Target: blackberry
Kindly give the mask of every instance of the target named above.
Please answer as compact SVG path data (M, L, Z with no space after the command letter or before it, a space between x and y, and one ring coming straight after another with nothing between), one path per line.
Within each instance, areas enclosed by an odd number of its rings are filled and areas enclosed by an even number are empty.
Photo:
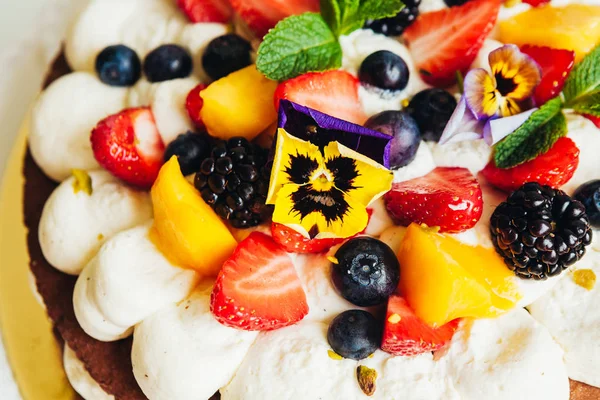
M419 14L419 6L422 0L404 0L405 6L396 16L377 20L367 20L364 26L367 29L372 29L374 32L383 34L387 36L398 36L402 34L406 28L410 26L415 21Z
M249 142L245 138L236 137L226 141L217 141L213 147L210 155L201 162L200 171L196 173L194 184L204 200L209 204L222 219L228 220L234 228L246 228L258 225L270 216L272 212L272 207L265 204L270 178L270 166L267 162L269 151Z
M501 203L492 214L490 229L493 242L497 252L503 257L506 264L518 277L525 279L545 280L549 277L557 275L583 257L586 251L585 247L591 243L592 233L584 205L580 202L571 198L562 191L535 183L527 183L509 196L506 202Z

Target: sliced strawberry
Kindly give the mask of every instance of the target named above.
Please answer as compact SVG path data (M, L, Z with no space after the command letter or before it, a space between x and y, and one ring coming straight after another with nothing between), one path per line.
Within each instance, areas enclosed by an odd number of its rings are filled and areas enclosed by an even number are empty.
M534 99L537 106L541 106L549 100L555 97L561 92L565 82L574 64L575 52L570 50L558 49L542 46L524 45L521 49L522 52L530 56L538 63L542 70L542 79L535 92Z
M564 137L558 140L548 152L530 161L509 169L501 169L496 166L492 159L482 171L482 173L489 183L502 190L509 192L516 190L524 184L530 182L536 182L542 185L547 185L555 188L559 188L568 182L574 174L577 168L579 161L579 149L571 139Z
M154 182L163 163L163 156L165 147L156 125L151 109L147 107L125 109L117 114L112 115L99 122L91 134L91 143L94 155L99 164L114 175L129 184L144 189L150 188Z
M227 23L232 16L232 10L228 0L177 0L178 7L183 11L192 23L208 22Z
M457 71L461 71L464 75L475 59L485 40L495 25L501 4L501 0L475 0L462 5L420 15L415 22L405 30L404 35L414 61L423 79L429 84L442 87L452 85L455 81Z
M584 114L582 115L591 121L600 129L600 116L595 116L587 114Z
M205 126L201 118L200 113L204 103L200 95L200 92L205 89L207 85L200 83L193 89L189 93L186 99L186 108L189 116L197 128L204 130Z
M531 5L531 6L536 7L549 3L552 0L522 0L524 4L525 3Z
M288 252L297 253L320 253L326 251L333 246L343 242L345 240L336 238L328 239L310 239L306 238L300 233L284 225L276 223L273 223L271 227L271 232L274 240Z
M280 83L275 93L275 104L277 108L281 99L286 99L322 112L335 117L358 124L364 123L367 118L363 110L358 94L360 84L359 80L347 72L338 70L324 72L308 73Z
M427 352L430 352L439 350L449 343L458 327L460 320L457 319L437 328L433 328L417 317L404 298L399 295L395 294L389 298L381 349L388 353L399 356L412 356Z
M388 212L394 221L400 225L407 226L414 222L427 225L431 227L438 226L441 232L461 232L471 228L478 222L482 215L483 207L482 192L477 180L469 170L464 168L439 167L425 176L407 181L393 184L391 191L385 195L385 201Z
M211 310L216 319L223 325L243 330L264 331L278 329L295 323L303 319L309 311L305 293L290 257L271 237L259 232L253 232L239 244L234 253L224 264L219 274L211 296Z

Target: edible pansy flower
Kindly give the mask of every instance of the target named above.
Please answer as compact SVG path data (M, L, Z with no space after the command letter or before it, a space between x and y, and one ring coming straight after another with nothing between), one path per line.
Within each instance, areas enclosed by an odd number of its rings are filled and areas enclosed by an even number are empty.
M337 141L331 141L321 146L293 136L281 127L277 135L275 154L267 203L275 205L272 221L288 226L309 238L350 237L364 230L368 222L367 206L390 190L393 176L391 172L382 165Z

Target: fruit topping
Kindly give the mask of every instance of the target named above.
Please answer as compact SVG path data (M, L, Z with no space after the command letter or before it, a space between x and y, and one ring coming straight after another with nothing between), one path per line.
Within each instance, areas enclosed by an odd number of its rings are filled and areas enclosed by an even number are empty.
M433 327L440 327L453 320L464 317L483 318L498 316L513 308L520 298L514 276L506 267L501 257L491 248L469 246L450 236L439 234L434 229L422 227L412 223L407 229L398 253L398 257L401 267L400 292L418 317Z
M376 20L367 20L364 26L364 28L373 30L374 32L383 34L387 36L399 36L404 32L406 28L413 24L416 19L419 15L419 6L422 0L404 0L405 7L395 16Z
M574 65L575 53L570 50L558 49L542 46L523 45L520 50L534 59L541 68L542 72L542 78L535 91L534 98L535 104L539 106L545 103L549 100L559 95L563 88L565 81Z
M371 117L365 124L365 127L383 133L392 137L390 148L389 166L392 170L404 167L411 163L414 159L421 142L421 136L419 128L416 122L408 113L401 111L385 111Z
M406 181L393 184L391 191L386 194L384 198L388 212L397 224L407 226L414 222L432 227L440 227L440 232L461 232L474 227L481 217L483 209L482 191L476 179L468 169L460 168L438 167L425 176Z
M405 111L413 117L417 124L424 140L438 142L448 122L457 106L456 98L448 92L441 89L434 88L430 89L426 89L416 94L411 100Z
M456 79L456 72L460 71L464 75L475 59L485 40L495 25L501 4L501 0L474 0L463 5L422 14L416 20L404 33L404 37L407 43L414 61L424 81L435 86L447 86L453 84Z
M376 370L363 365L359 365L356 370L357 379L359 386L365 395L371 396L375 393L376 389L376 383L378 375Z
M290 256L267 235L257 232L253 232L239 244L233 255L225 262L219 274L211 296L211 312L221 324L242 330L265 331L277 329L291 325L303 319L308 313L309 309L303 289Z
M272 208L265 205L266 197L269 185L270 169L267 165L268 151L252 143L241 137L235 137L226 142L222 141L217 142L207 158L201 161L201 165L195 179L194 183L206 203L210 205L223 220L227 220L235 228L246 228L258 225L270 216Z
M587 114L582 115L594 123L594 125L600 129L600 116L595 116Z
M559 274L584 256L587 247L592 241L592 232L585 207L581 202L573 199L560 190L534 183L527 183L509 196L507 200L498 206L491 217L490 230L496 251L503 257L507 266L520 278L527 279L543 280Z
M252 140L276 121L277 116L273 103L273 96L278 83L266 78L252 65L235 72L214 82L200 94L204 102L200 115L210 135L225 140L233 137L240 136Z
M407 86L409 79L409 70L407 64L401 57L394 53L386 50L382 50L371 54L362 62L358 74L360 82L364 85L390 91L398 91L403 90Z
M523 3L528 4L534 7L537 7L548 3L552 0L522 0Z
M99 53L95 62L95 68L100 80L107 85L123 87L132 86L141 78L141 62L136 52L130 48L124 45L113 45L106 48Z
M177 5L186 15L191 23L205 23L209 22L222 23L228 23L232 15L232 9L227 0L177 0Z
M204 84L200 83L189 92L186 101L186 109L190 118L196 127L204 131L206 128L201 118L201 112L204 102L200 94L207 86Z
M151 110L147 107L126 109L116 114L109 116L98 123L91 133L91 143L94 155L99 164L115 176L121 179L130 185L145 189L150 188L154 182L163 163L164 145L158 130Z
M389 298L382 340L381 349L386 352L398 356L414 356L422 353L440 350L450 342L459 324L459 319L455 320L436 328L431 327L419 318L410 307L404 298L396 294Z
M337 238L323 239L310 239L305 237L300 233L282 224L273 223L271 227L271 232L273 239L287 251L294 253L319 253L327 251L333 246L341 243L344 239Z
M212 40L207 46L202 57L202 66L211 79L216 80L220 79L232 73L248 66L252 63L251 56L251 47L250 43L241 37L235 34L226 34Z
M449 7L461 6L470 1L471 0L444 0L444 3Z
M144 60L143 65L143 70L148 80L153 83L188 77L192 73L193 63L192 58L187 50L180 46L175 44L166 44L158 47L149 53Z
M275 93L275 104L278 108L280 100L285 99L343 120L358 124L363 124L367 118L363 110L358 94L360 84L359 80L347 72L340 70L332 70L326 72L308 73L286 81L279 84Z
M574 199L580 201L585 207L587 216L588 216L591 226L595 228L600 228L600 180L593 180L585 183L576 190L573 196Z
M167 146L164 156L165 162L168 162L173 156L177 156L182 173L187 176L198 171L203 160L209 156L211 147L210 140L206 134L200 134L192 132L186 132L188 133L181 134Z
M330 324L327 334L327 339L331 347L336 353L345 358L357 360L361 360L366 358L372 354L379 348L381 341L381 323L377 321L373 315L366 311L360 310L348 310L338 315Z

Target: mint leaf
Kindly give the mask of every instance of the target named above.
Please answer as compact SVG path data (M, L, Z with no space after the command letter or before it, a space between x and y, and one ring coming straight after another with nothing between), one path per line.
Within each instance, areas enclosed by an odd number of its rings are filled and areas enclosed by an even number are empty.
M321 14L331 29L337 36L351 33L353 31L361 28L367 19L378 19L395 16L404 6L401 0L321 0Z
M342 59L342 49L337 39L320 14L312 13L306 13L289 17L279 22L274 29L267 34L259 48L256 64L258 70L268 78L274 80L284 80L293 78L307 72L328 70L340 68Z
M320 11L323 18L332 31L337 34L340 28L342 19L342 10L340 5L337 0L320 0Z
M591 52L586 55L582 61L575 65L565 83L563 91L566 102L565 106L571 108L575 108L576 104L582 102L588 102L586 98L600 92L600 45L597 45Z
M380 19L394 16L404 8L404 3L400 0L361 0L358 12L358 18L363 20L372 19Z
M580 114L587 114L595 116L600 117L600 91L597 92L579 99L578 102L574 103L571 108L575 111Z
M497 144L494 149L494 160L497 167L505 169L510 168L531 160L548 151L559 138L567 134L566 118L562 112L562 104L560 98L556 98L549 101L531 115L526 122L511 134Z

